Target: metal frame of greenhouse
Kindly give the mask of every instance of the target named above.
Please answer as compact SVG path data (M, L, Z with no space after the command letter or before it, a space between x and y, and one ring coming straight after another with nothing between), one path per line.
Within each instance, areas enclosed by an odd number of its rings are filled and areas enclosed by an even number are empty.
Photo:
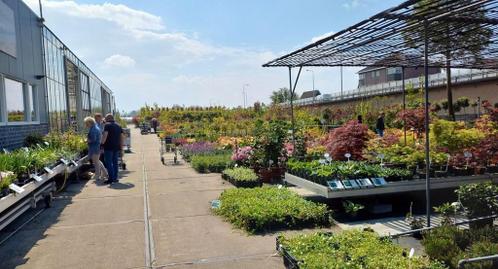
M262 67L287 67L289 71L289 83L292 97L295 93L296 88L303 67L371 66L386 67L402 67L403 71L407 67L424 67L424 78L428 77L430 67L451 68L486 69L498 69L498 0L409 0L375 15L352 26L267 63ZM429 142L429 80L425 79L424 87L425 91L425 130L426 134L425 149L425 161L430 167ZM426 169L426 203L427 225L430 226L431 199L430 194L430 169ZM473 38L464 42L459 42L458 37L472 36L476 32L483 33L487 38ZM290 99L293 139L294 137L294 107L292 98ZM444 46L432 46L431 40L438 40L444 42ZM297 76L293 81L292 74L292 68L298 68ZM404 85L403 86L403 109L405 108ZM479 52L468 52L474 49Z

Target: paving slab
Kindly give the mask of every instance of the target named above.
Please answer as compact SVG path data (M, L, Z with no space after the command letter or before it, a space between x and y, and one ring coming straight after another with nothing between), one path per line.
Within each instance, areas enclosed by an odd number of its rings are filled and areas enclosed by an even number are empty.
M52 227L46 231L33 229L29 230L24 230L16 234L15 238L11 238L8 248L0 247L0 254L1 268L86 268L100 268L104 269L111 268L136 268L144 265L144 253L143 249L144 241L144 227L143 223L109 224L98 226L82 226L65 229Z

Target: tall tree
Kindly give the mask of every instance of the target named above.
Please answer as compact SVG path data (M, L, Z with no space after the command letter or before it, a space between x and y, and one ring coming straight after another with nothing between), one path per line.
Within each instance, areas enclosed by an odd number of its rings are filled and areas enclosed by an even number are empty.
M431 21L428 30L429 54L436 56L440 55L444 57L446 69L446 83L448 107L448 113L450 120L455 120L455 113L453 99L451 77L451 67L453 59L459 59L467 61L479 61L482 57L483 50L490 44L490 39L493 33L490 29L482 27L481 23L473 21L457 20L445 20L444 17L440 20ZM429 14L433 12L439 4L449 4L453 3L452 8L454 9L455 0L420 0L415 6L415 13L421 15L416 18L406 23L410 24L419 23L425 14ZM420 47L424 39L424 28L422 23L420 27L414 28L404 34L404 39L410 44L414 46ZM472 9L472 14L457 14L460 16L471 16L476 19L482 19L486 18L486 14L483 8L476 6ZM473 0L459 0L458 3L463 5L476 2ZM446 12L438 9L442 13ZM455 17L457 15L449 15Z
M279 90L273 91L271 96L270 97L271 99L273 104L277 104L286 102L291 100L291 91L287 88L283 87L285 88L280 88ZM297 100L297 95L298 94L294 93L293 100Z

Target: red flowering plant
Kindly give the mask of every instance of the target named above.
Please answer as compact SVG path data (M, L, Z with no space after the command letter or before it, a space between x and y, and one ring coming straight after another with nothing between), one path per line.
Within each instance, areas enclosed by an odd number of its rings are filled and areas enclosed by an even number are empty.
M485 110L488 115L489 113L490 118L493 122L498 123L498 108L493 106L489 101L483 101L483 107Z
M335 129L330 132L324 144L327 149L327 151L333 159L338 160L346 160L345 154L347 153L351 154L351 159L358 160L363 159L362 154L363 150L366 146L367 142L371 136L368 127L364 124L360 124L355 119L346 123L342 126Z

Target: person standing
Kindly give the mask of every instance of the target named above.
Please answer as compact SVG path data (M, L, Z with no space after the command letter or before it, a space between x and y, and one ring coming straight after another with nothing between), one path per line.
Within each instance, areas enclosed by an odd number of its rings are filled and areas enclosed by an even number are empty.
M101 141L102 135L100 130L94 118L90 117L87 117L83 120L86 126L89 130L87 135L88 151L88 155L92 161L95 169L95 173L93 179L97 181L104 178L101 176L108 177L108 174L106 169L100 160L99 161L101 151L100 147L101 145Z
M101 113L96 113L94 116L96 122L102 134L104 132L104 128L105 124L103 120L103 117Z
M110 184L118 181L118 159L119 155L123 148L123 132L121 126L115 122L114 118L112 114L107 114L105 118L106 123L104 127L102 142L104 150L104 155L105 165L108 171L109 179L103 183Z
M358 123L361 124L363 123L362 115L358 115L357 118Z
M376 124L376 128L377 134L381 137L385 136L384 135L385 125L384 118L385 116L384 112L381 112L377 120Z

